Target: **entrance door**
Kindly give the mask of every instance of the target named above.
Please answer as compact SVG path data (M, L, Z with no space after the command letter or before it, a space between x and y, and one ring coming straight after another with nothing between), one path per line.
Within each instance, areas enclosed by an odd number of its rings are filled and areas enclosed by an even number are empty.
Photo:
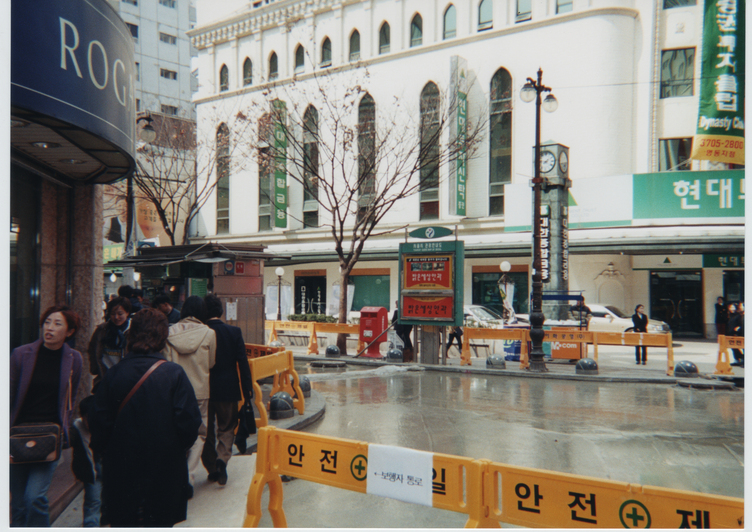
M295 313L300 314L326 314L326 276L295 276Z
M701 270L693 271L651 271L650 298L650 318L663 321L670 325L672 333L675 337L704 337L703 314L702 275Z

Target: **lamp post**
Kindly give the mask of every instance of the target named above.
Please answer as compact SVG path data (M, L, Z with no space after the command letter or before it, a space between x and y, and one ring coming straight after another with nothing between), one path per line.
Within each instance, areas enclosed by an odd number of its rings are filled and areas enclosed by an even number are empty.
M509 320L507 309L505 302L508 295L506 285L509 281L507 274L511 269L511 264L507 261L502 261L499 266L502 273L497 283L498 285L499 293L502 300L502 316L506 322Z
M133 174L127 176L126 210L127 208L126 221L126 238L125 243L126 255L130 255L130 253L135 251L132 246L134 215L133 211L134 205ZM139 117L136 122L137 127L140 122L146 122L139 132L139 137L144 143L149 144L156 140L157 134L152 125L153 118L149 115Z
M284 269L281 267L276 267L275 273L278 277L278 302L277 317L277 321L281 321L282 317L281 316L281 295L282 277L284 274Z
M543 359L542 341L544 336L543 325L545 317L542 311L541 237L541 189L542 183L540 153L540 112L541 106L548 112L554 112L559 105L556 99L551 93L541 102L541 94L553 90L542 84L542 69L538 68L537 81L527 77L527 82L520 91L520 98L524 101L529 103L535 99L536 111L534 177L533 181L534 199L533 226L533 243L532 310L530 314L531 332L530 330L531 348L529 370L535 372L546 372L547 368Z

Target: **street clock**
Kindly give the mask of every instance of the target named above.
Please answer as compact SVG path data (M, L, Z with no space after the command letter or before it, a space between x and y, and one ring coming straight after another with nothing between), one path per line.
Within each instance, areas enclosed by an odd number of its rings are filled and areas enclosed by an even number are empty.
M569 147L556 143L549 143L540 145L540 169L541 177L545 178L549 185L564 185L569 176ZM533 148L533 155L535 158L535 148Z

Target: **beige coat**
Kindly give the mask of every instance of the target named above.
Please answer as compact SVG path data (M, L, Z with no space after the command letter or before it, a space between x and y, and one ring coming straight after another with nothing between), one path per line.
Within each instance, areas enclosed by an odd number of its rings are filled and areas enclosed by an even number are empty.
M167 360L178 364L184 369L193 388L197 400L209 399L209 371L215 365L216 340L214 331L193 317L188 317L170 326L169 335L166 345L162 352Z

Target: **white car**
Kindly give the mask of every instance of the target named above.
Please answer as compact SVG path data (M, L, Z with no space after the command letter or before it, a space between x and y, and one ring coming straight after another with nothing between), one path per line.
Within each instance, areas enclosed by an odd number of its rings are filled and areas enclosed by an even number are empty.
M633 323L631 317L618 308L612 305L592 304L586 303L592 313L592 317L589 322L588 327L588 331L605 332L633 332ZM669 325L662 321L649 319L647 329L647 333L669 333L670 329Z
M464 308L464 319L465 325L470 327L493 328L503 328L503 317L496 311L488 307L477 305L466 305Z

